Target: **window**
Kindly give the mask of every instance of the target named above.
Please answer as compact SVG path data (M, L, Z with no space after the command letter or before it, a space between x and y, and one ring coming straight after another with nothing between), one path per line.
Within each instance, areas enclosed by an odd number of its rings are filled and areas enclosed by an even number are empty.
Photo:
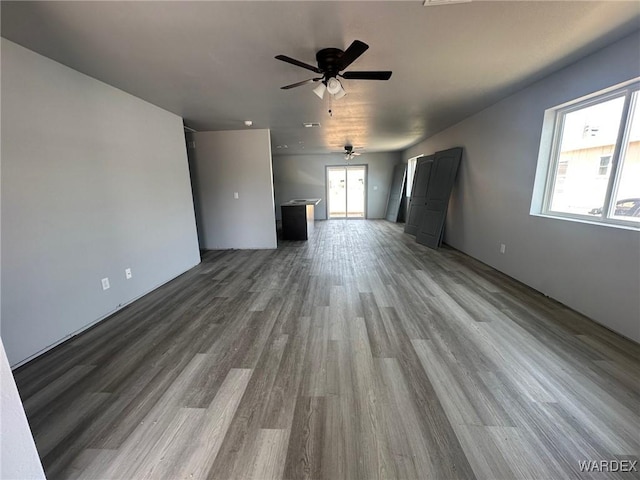
M406 189L406 197L410 197L412 189L413 184L413 180L417 163L417 159L424 155L420 155L415 157L408 159L407 171L406 180L407 184Z
M600 156L600 163L598 173L598 175L607 175L608 173L609 168L611 160L611 155Z
M553 109L545 122L545 127L552 121L554 130L550 148L546 153L548 170L540 214L630 226L639 228L640 222L640 81L633 84Z
M558 163L558 167L556 176L556 180L555 191L558 195L564 192L563 186L566 178L567 171L568 165L568 161L564 160L560 160Z

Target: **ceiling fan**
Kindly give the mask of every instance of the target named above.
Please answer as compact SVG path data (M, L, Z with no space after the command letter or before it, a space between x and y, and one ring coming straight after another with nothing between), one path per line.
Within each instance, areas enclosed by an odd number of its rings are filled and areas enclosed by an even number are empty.
M276 59L310 70L321 76L281 87L281 89L289 89L317 82L322 82L313 92L322 99L326 90L336 98L342 98L346 93L337 77L356 80L387 80L392 76L392 71L362 71L342 72L348 67L370 47L362 41L356 40L344 51L337 48L325 48L318 51L316 55L317 67L305 63L284 55L276 55Z
M346 145L345 144L344 149L345 160L351 160L356 156L362 155L361 154L361 153L354 151L354 147L351 145Z

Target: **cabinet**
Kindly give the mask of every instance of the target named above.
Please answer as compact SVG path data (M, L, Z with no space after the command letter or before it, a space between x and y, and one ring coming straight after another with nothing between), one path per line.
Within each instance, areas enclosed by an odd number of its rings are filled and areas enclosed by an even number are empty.
M285 240L308 240L313 233L314 225L314 208L320 201L320 199L295 199L281 205L282 223L282 238Z

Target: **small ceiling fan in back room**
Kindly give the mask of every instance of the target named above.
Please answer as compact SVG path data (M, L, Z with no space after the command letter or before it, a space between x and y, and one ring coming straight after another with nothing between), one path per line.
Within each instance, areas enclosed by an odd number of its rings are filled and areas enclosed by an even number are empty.
M354 147L350 145L346 145L345 144L344 149L345 160L349 161L353 159L356 155L357 156L361 155L361 153L354 151ZM359 147L357 148L361 148L363 147Z
M331 153L341 153L345 156L344 157L347 162L352 160L356 157L361 155L361 152L354 151L357 149L362 151L363 147L355 147L349 144L348 144L344 146L344 150L340 151L335 151Z
M387 80L392 76L392 71L352 71L342 72L348 67L370 47L362 41L356 40L344 51L337 48L326 48L319 50L316 54L317 67L308 64L284 55L278 55L274 58L311 71L321 76L288 85L280 88L285 90L313 83L320 82L313 92L322 99L326 91L336 99L342 98L346 94L338 77L351 80Z

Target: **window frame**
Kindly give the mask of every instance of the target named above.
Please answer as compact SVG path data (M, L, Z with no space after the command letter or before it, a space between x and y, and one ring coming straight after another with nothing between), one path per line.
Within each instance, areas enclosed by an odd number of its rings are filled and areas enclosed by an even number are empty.
M631 123L633 116L632 102L635 96L635 108L640 108L640 77L620 86L614 87L603 92L599 92L586 98L578 99L560 106L550 109L553 113L553 133L551 138L550 149L547 158L548 163L542 200L539 214L543 216L582 221L610 226L620 226L635 229L640 229L640 222L622 219L618 217L614 217L616 201L614 197L617 192L623 168L619 161L623 156L628 148ZM615 99L624 98L621 119L609 165L609 176L601 215L580 214L564 212L550 209L558 175L558 170L560 163L560 150L562 139L565 116L570 113Z

